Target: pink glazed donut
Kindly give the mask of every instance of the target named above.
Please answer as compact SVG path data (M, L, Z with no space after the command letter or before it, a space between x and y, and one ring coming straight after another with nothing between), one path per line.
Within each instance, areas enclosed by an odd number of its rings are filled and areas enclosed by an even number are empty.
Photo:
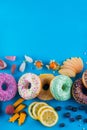
M37 74L29 73L24 74L19 80L18 83L18 89L19 95L23 98L27 100L32 99L36 97L37 97L41 90L41 81L39 77L40 76L35 75Z
M5 73L0 73L0 101L6 101L10 100L16 95L17 91L17 85L15 80L13 76L9 74ZM4 85L6 86L6 89L5 90L1 87Z

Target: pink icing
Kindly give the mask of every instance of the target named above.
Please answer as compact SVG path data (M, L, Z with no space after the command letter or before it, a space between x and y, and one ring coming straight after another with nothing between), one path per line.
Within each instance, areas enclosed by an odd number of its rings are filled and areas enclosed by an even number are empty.
M36 75L31 73L27 73L25 74L19 79L18 86L18 91L21 97L28 100L28 99L32 99L36 97L40 91L41 87L41 83L40 78ZM25 87L26 83L27 83L30 82L31 84L31 88L30 89L26 89Z
M0 73L0 101L7 101L11 99L16 95L17 89L17 85L15 80L14 77L9 74L4 73ZM3 90L2 87L3 84L6 84L7 88L6 90Z

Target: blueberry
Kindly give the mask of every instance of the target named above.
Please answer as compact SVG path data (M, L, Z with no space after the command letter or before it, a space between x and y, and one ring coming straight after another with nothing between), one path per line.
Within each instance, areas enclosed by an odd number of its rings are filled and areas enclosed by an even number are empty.
M85 123L87 123L87 118L86 118L82 121Z
M68 118L72 115L68 112L66 112L65 114L64 112L64 117Z
M75 118L70 118L71 123L72 122L75 122Z
M75 112L78 110L77 107L72 107L72 111Z
M82 119L82 115L77 115L76 118L77 120L81 120Z
M61 111L62 107L60 106L58 106L54 109L57 111Z
M79 110L85 110L85 106L79 106Z
M59 126L61 127L65 127L65 123L60 123Z
M70 105L65 108L68 110L72 110L72 105L71 107Z

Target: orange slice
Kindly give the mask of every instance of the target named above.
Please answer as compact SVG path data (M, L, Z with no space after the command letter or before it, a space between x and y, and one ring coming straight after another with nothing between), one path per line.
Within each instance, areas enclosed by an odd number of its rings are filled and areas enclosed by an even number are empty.
M28 108L28 112L30 116L34 119L35 119L35 118L32 112L34 105L38 102L33 102L33 104L32 102Z
M24 99L23 98L19 98L13 105L15 107L16 107L24 101Z
M26 106L25 104L21 104L15 109L14 113L17 113L24 109Z
M57 113L53 110L49 109L45 109L45 110L41 112L40 117L40 122L45 126L50 127L54 126L57 122L58 121L58 117Z
M38 120L41 113L42 112L44 112L42 111L46 109L50 109L54 110L51 106L47 105L49 106L43 106L39 109L37 113L38 117Z
M32 110L33 116L36 118L34 119L38 119L38 114L37 116L38 111L42 106L46 106L47 104L43 102L39 102L35 104Z
M18 124L21 125L23 124L25 120L27 115L26 114L25 112L22 112L21 111L20 116L18 120Z
M13 115L9 120L9 122L14 122L21 116L17 113Z

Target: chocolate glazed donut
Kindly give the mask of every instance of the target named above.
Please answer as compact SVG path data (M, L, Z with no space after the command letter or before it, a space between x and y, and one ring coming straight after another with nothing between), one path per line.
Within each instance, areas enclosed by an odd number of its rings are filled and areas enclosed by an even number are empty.
M72 88L72 94L75 100L79 103L83 104L87 104L87 88L85 88L83 84L82 79L79 79L75 81Z

